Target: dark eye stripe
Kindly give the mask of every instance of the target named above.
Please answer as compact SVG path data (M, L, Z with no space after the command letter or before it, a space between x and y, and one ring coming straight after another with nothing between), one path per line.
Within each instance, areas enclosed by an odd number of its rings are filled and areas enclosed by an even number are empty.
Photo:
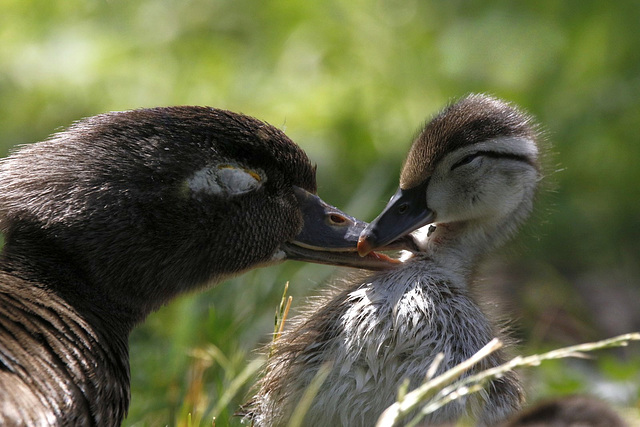
M453 170L461 166L469 163L475 159L476 158L482 155L481 153L477 152L466 156L451 166L450 170Z
M451 168L451 170L470 162L474 158L478 156L482 156L499 159L499 158L512 160L519 161L526 163L537 169L538 169L537 163L529 157L525 155L511 153L491 151L478 151L476 152L464 157L459 161L454 164Z

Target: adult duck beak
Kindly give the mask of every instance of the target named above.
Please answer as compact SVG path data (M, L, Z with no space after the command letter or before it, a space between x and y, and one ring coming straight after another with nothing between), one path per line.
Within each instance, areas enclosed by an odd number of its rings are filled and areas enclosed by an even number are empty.
M397 266L399 261L391 258L386 255L370 251L364 256L359 256L357 252L358 239L369 224L359 220L326 203L319 197L299 187L294 187L294 192L298 201L303 220L303 228L294 239L283 245L282 249L286 254L288 259L374 270L382 270ZM381 248L379 250L392 250L410 248L416 248L413 239L409 238Z
M435 213L427 207L426 192L428 181L411 189L404 190L399 188L380 215L361 232L357 246L358 252L363 258L373 251L386 246L399 239L406 239L411 232L433 222L435 218Z

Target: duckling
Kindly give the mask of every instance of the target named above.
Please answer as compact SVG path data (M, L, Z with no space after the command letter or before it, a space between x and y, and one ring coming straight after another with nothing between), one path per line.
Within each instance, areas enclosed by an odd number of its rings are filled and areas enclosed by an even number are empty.
M250 269L291 259L370 268L387 268L385 257L370 257L363 263L355 252L357 239L365 224L324 203L316 194L315 170L305 153L280 130L253 118L223 110L201 107L169 107L110 113L85 119L42 142L26 146L0 162L0 228L5 235L5 245L0 260L0 425L119 425L127 412L130 395L129 389L128 336L133 327L174 296L212 284Z
M275 344L254 398L248 409L257 426L279 426L285 424L307 387L323 365L331 367L304 419L304 426L373 426L383 410L395 401L400 386L406 379L412 389L423 382L437 354L445 355L435 374L440 374L470 357L500 332L500 327L484 312L472 294L478 265L487 253L510 238L531 211L537 183L540 178L536 129L530 117L506 102L484 95L470 95L449 106L431 120L413 143L401 172L400 187L381 214L362 232L358 247L363 255L413 231L419 250L399 267L385 272L347 278L343 285L312 303ZM519 408L524 397L519 381L513 372L491 383L485 392L451 402L424 418L425 425L452 424L468 411L482 425L495 425ZM499 351L481 362L473 371L494 367L506 361L505 351Z

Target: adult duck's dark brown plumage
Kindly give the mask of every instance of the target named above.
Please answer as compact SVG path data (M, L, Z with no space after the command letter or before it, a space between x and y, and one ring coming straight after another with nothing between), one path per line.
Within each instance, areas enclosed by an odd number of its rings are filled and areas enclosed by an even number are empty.
M105 114L83 120L45 141L25 147L0 162L0 226L5 235L5 246L0 261L0 425L118 425L127 411L129 399L128 335L134 324L178 294L250 269L291 258L379 269L385 262L372 256L363 265L352 251L364 224L327 205L316 196L315 169L303 151L279 130L251 117L204 107L171 107Z

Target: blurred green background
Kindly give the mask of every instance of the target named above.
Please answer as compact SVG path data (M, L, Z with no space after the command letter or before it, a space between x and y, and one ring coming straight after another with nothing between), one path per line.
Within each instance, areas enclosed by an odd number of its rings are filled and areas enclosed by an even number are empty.
M40 140L80 118L112 110L183 104L208 105L253 115L285 130L318 165L319 194L327 201L367 221L376 216L395 189L401 163L413 138L425 120L448 102L470 92L487 92L514 102L537 117L544 128L548 146L546 188L541 192L536 213L516 243L499 253L487 267L481 290L509 316L524 353L640 329L640 1L619 1L373 1L145 0L0 0L0 155L5 155L14 146ZM193 424L211 425L211 416L217 416L217 425L226 425L233 410L246 398L248 386L241 375L259 346L267 342L284 283L290 280L295 309L337 272L334 268L289 262L277 267L255 271L200 294L184 296L151 316L131 337L132 404L126 426L185 424L189 412L194 412ZM593 362L557 362L527 373L530 397L587 391L603 396L630 411L639 407L640 364L637 344L624 352L601 353Z

